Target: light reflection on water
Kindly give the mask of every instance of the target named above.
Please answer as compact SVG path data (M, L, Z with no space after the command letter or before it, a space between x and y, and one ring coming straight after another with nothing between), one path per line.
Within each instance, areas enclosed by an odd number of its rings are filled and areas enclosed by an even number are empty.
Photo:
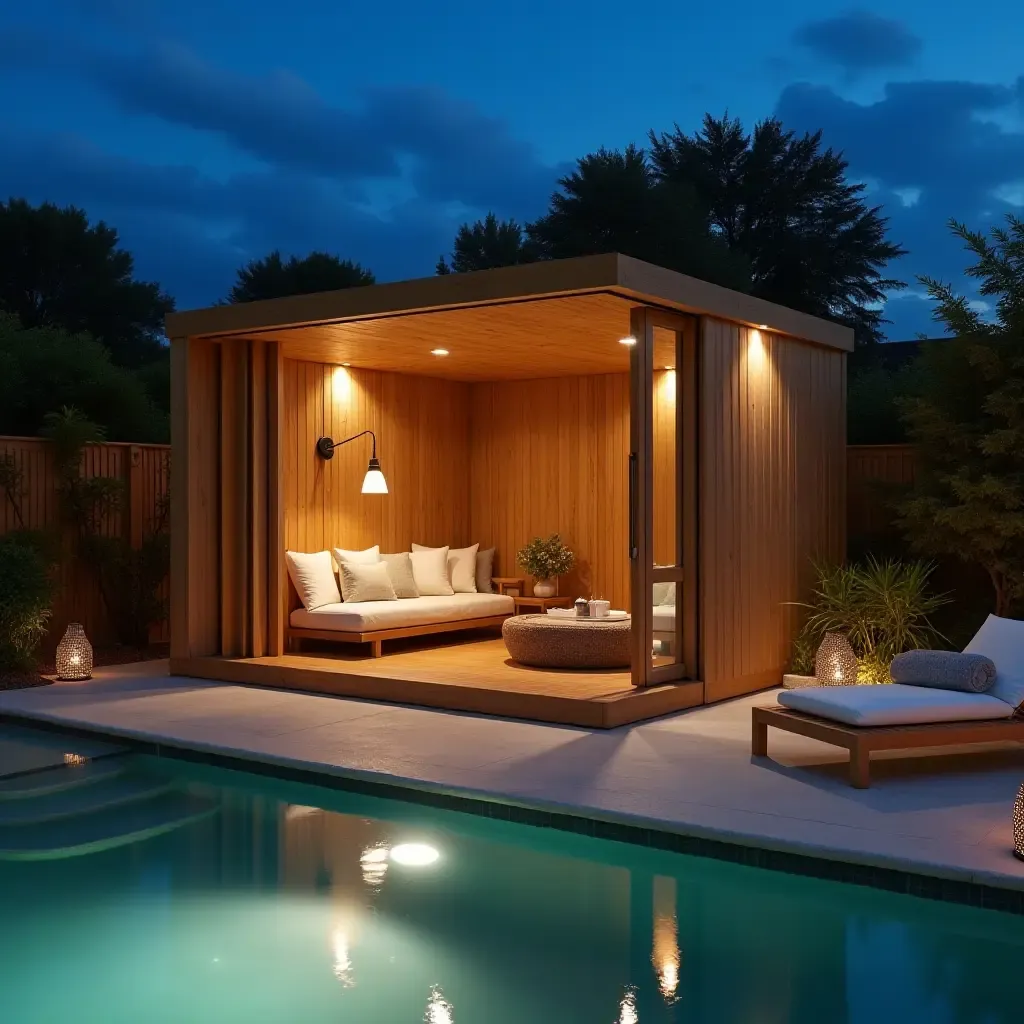
M964 1021L1015 1022L1015 971L1024 950L1024 925L1016 918L719 863L360 797L255 781L247 791L229 787L223 773L189 767L203 795L219 802L219 814L157 839L63 862L0 864L0 922L18 922L18 940L0 960L3 1024L39 1024L72 1019L78 1024L247 1024L365 1022L537 1024L748 1024L886 1024L888 1006L900 1007L900 1024Z

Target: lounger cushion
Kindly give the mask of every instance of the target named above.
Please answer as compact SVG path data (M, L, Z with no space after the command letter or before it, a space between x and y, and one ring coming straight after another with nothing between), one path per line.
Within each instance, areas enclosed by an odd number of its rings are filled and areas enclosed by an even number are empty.
M893 660L890 667L890 673L893 683L978 693L989 691L996 676L996 668L991 659L981 654L934 650L914 650L899 654Z
M331 553L325 550L313 553L286 551L286 563L292 582L305 609L314 609L321 606L341 602L341 597L334 571Z
M1024 706L1024 621L999 617L990 614L977 633L965 648L965 653L982 654L991 659L996 667L996 679L986 694L1004 701L1014 709Z
M990 695L928 688L894 683L887 685L814 686L793 690L785 690L778 694L778 703L789 709L856 726L890 726L924 724L957 721L1006 719L1012 716L1013 710L1007 703Z
M312 611L297 609L292 612L290 618L291 625L298 628L360 632L433 624L512 614L514 607L513 599L505 595L473 594L421 597L404 600L336 604L323 606Z
M653 609L653 630L656 632L664 632L671 633L675 631L676 625L676 610L674 605L656 605Z

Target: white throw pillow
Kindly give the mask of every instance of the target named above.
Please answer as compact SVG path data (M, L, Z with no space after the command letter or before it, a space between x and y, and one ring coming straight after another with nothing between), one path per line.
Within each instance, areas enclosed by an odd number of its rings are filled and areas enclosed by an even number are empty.
M344 603L396 600L396 594L388 572L387 562L366 563L342 562L340 566L341 587Z
M1024 703L1024 621L1004 618L990 614L977 633L964 649L965 653L984 654L995 664L997 673L993 685L986 691L987 695L1002 700L1014 708L1020 708Z
M370 564L381 561L379 545L374 546L360 551L356 551L337 548L333 549L333 555L338 566L345 562L356 564Z
M477 593L476 576L476 562L479 544L460 549L438 548L431 549L422 545L412 544L413 553L431 550L447 550L447 569L450 583L454 593Z
M421 596L416 584L410 552L390 554L382 554L381 559L387 566L388 572L397 598L415 598Z
M411 557L414 579L420 596L451 596L454 592L449 580L447 568L448 556L448 548L426 549L418 549L415 545Z
M493 593L493 587L492 583L495 548L483 550L478 550L476 558L476 591L482 593Z
M290 577L304 607L309 611L328 604L336 604L342 601L334 571L331 553L326 551L309 553L286 551L286 561Z

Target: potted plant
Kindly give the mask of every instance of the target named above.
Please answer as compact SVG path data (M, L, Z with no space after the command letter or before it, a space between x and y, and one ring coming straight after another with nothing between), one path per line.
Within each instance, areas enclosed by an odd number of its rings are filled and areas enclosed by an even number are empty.
M574 564L574 554L556 532L546 539L538 537L533 539L517 553L517 563L535 579L533 590L535 597L550 597L557 594L559 576L570 571Z

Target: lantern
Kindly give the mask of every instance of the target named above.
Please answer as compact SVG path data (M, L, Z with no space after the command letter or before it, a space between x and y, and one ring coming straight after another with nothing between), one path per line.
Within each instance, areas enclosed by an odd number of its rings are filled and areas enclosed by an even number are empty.
M856 684L858 676L858 659L846 637L840 633L830 632L825 634L815 657L815 675L819 685L831 686Z
M70 623L57 648L56 655L56 669L58 681L79 681L91 678L93 663L93 650L80 623Z
M1022 784L1017 796L1013 812L1013 824L1014 852L1017 857L1024 861L1024 784Z

